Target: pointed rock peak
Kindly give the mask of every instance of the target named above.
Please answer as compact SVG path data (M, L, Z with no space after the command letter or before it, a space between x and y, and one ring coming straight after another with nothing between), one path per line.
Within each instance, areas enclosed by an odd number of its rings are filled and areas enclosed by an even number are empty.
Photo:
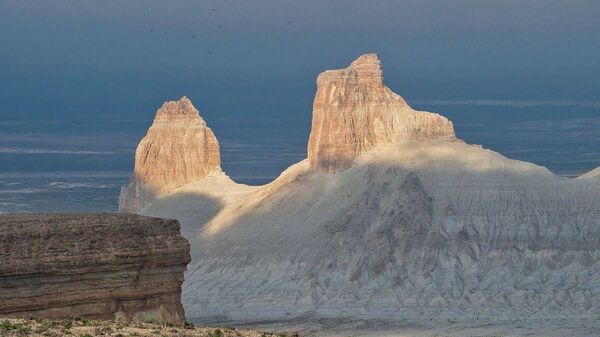
M383 73L380 59L377 54L363 54L350 64L346 69L322 71L317 80L317 92L314 100L312 126L308 146L308 157L311 167L327 172L341 171L351 166L356 157L381 144L390 144L408 142L425 142L456 141L452 123L444 117L433 113L414 111L402 97L392 91L383 84Z
M364 54L352 62L349 68L353 68L356 72L357 76L360 81L364 81L368 83L371 83L378 87L383 87L383 71L381 66L381 62L378 55L373 53L368 54Z
M219 143L211 130L200 116L199 112L188 98L184 96L180 100L165 102L157 112L154 122L136 149L134 173L130 184L122 189L120 200L120 211L137 213L156 198L186 184L196 181L214 173L221 173Z
M326 71L320 74L318 78L317 83L323 86L333 83L334 87L339 87L341 81L346 84L360 84L371 87L374 87L380 90L384 88L383 81L383 71L380 60L378 55L374 53L368 53L360 56L355 60L345 69L333 70Z
M199 115L199 111L195 107L192 102L187 96L183 96L182 98L177 101L169 101L165 102L157 112L156 117L166 117L189 116L195 117L195 116Z
M368 53L360 56L355 60L351 63L351 66L372 66L381 67L381 62L379 57L378 54L374 53Z

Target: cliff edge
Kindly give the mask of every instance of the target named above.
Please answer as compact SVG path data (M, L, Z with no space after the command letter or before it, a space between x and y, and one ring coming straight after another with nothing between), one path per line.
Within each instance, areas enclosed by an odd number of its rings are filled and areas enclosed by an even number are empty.
M178 221L127 214L84 214L26 214L0 215L0 315L18 317L30 316L54 318L71 317L86 317L99 319L133 321L155 320L165 322L180 323L186 321L181 301L181 288L186 267L190 261L189 244L180 234Z

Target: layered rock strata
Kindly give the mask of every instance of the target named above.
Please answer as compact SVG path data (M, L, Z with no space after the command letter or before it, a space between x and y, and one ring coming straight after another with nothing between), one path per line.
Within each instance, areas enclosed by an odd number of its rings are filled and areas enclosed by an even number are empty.
M134 321L154 320L167 322L180 323L186 320L181 302L181 287L186 266L190 262L189 243L180 235L178 222L129 214L27 214L23 215L0 215L0 315L21 317L31 315L38 317L87 317L100 319Z
M200 116L199 112L188 98L184 96L178 101L166 101L157 112L153 123L146 135L140 142L136 150L134 171L132 179L129 185L122 188L119 203L119 211L136 213L147 205L158 196L166 194L174 189L212 174L221 173L219 144L212 131Z
M455 141L454 126L448 119L437 114L413 110L404 99L383 84L383 73L379 57L375 54L365 54L353 61L349 67L339 70L329 70L320 74L317 79L317 90L313 105L312 126L308 146L308 157L311 167L327 172L335 172L348 168L356 157L378 145L411 142Z

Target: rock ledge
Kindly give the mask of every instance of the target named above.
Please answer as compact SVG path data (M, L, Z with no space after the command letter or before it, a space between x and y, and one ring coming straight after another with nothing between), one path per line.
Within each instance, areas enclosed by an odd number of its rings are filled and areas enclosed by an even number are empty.
M179 323L185 320L184 310L181 304L181 287L187 265L190 261L189 244L180 234L178 221L146 217L128 214L85 214L26 214L0 215L0 315L22 317L30 315L49 318L72 317L87 317L101 319L132 321L142 321L150 319L167 322Z

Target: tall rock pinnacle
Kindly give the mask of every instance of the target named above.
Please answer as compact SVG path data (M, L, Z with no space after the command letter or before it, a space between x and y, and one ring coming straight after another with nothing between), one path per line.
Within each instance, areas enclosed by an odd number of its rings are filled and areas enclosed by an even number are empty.
M130 184L121 191L119 206L120 211L127 212L138 212L156 197L167 193L190 182L196 181L211 174L221 172L219 144L212 131L200 116L199 112L188 98L184 96L178 101L166 101L157 112L153 123L146 135L140 142L136 150L134 173Z
M413 110L402 97L393 92L384 85L381 63L377 54L364 54L351 63L348 68L337 70L329 70L320 74L317 79L317 91L313 105L312 127L308 145L308 157L311 167L327 172L341 171L351 166L354 159L362 153L380 144L412 142L451 141L456 140L452 123L446 118L437 114Z

